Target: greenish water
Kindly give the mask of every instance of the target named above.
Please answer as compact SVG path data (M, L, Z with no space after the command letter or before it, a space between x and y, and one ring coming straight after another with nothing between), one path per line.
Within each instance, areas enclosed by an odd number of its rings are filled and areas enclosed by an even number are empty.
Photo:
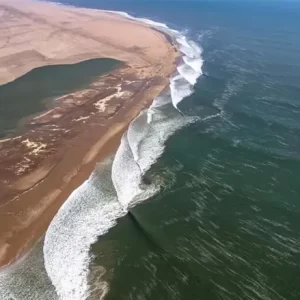
M93 246L92 253L97 254L95 263L104 266L107 271L104 277L110 284L110 291L105 299L258 299L299 299L299 283L300 239L298 229L300 225L298 196L300 192L298 174L300 167L300 163L292 160L272 157L246 147L237 147L228 142L201 132L198 124L187 128L168 142L166 153L152 171L152 176L160 177L164 184L164 189L158 196L132 209L130 215L125 217Z
M93 265L105 267L107 273L100 279L109 282L109 291L105 299L111 300L132 299L162 300L167 299L190 300L296 300L300 299L300 137L300 55L299 22L296 12L300 12L299 4L289 2L289 8L284 5L253 2L205 1L151 1L151 3L133 1L125 4L113 4L120 10L134 11L139 15L150 15L188 29L186 34L203 46L204 74L198 81L194 94L180 103L179 107L187 115L198 116L203 119L178 132L168 141L163 155L151 169L147 177L160 182L162 188L160 193L130 210L130 214L123 218L94 244L91 252L95 257ZM167 12L163 7L168 2Z
M50 105L52 99L86 87L97 77L114 69L121 62L111 59L92 59L80 63L69 65L54 65L37 68L33 70L21 77L10 83L0 86L0 138L6 137L14 134L17 125L20 120L33 114L40 112Z

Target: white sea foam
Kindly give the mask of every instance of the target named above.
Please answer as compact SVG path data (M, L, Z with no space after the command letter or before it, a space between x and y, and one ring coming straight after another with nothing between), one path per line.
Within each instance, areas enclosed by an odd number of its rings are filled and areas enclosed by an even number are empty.
M183 57L184 62L192 68L198 75L201 74L202 74L202 68L203 62L202 58L194 59L195 58L190 58L186 56Z
M170 81L170 87L173 106L178 109L178 105L182 100L183 99L189 96L194 92L193 87L188 81L184 79L182 75L175 75Z
M154 185L146 186L143 182L142 173L140 168L138 164L134 159L130 144L129 145L127 134L129 133L125 133L122 139L120 147L119 147L114 160L112 168L112 180L116 189L119 201L123 207L124 211L138 203L154 195L159 191L159 187Z
M165 29L169 30L168 26L166 24L158 22L156 22L152 20L144 18L137 18L135 19L141 22L145 23L153 27L156 27Z
M198 76L198 75L189 65L185 64L180 64L177 69L180 75L188 82L192 85L196 84Z
M49 278L48 277L44 266L43 249L43 239L36 244L24 257L20 258L17 262L10 266L1 270L0 275L0 300L59 300Z
M192 94L194 90L193 87L196 83L198 78L202 75L202 67L204 62L201 55L202 51L201 47L181 34L177 32L176 36L176 40L178 44L179 49L183 55L183 62L177 67L178 75L174 76L171 80L170 86L171 90L172 97L172 101L175 108L178 108L178 104L185 98Z
M178 103L182 101L186 97L190 95L193 91L193 87L196 83L198 78L202 75L202 68L203 64L202 53L202 48L197 44L193 41L188 39L184 34L176 30L170 29L167 24L154 21L144 18L136 18L124 12L109 11L112 13L118 14L124 17L147 24L159 30L168 34L177 42L179 50L183 55L183 63L178 66L177 70L181 77L173 77L170 82L172 94L172 100L174 107L178 109ZM186 81L187 83L183 82Z
M91 288L88 281L89 275L89 268L91 261L90 252L90 246L96 241L98 236L105 234L110 228L116 224L116 219L125 215L130 207L153 196L160 190L160 185L156 182L144 182L144 175L163 153L166 140L178 129L196 120L195 118L182 116L174 107L178 109L178 104L186 97L192 94L194 85L202 72L203 61L201 57L202 49L179 32L168 28L166 24L156 22L142 18L135 18L124 12L111 12L127 18L136 20L147 24L171 35L178 44L179 48L183 55L182 63L177 68L178 73L170 79L170 90L157 97L149 109L142 112L130 125L127 132L123 136L120 146L112 162L108 162L101 164L89 179L73 193L61 208L49 227L46 234L44 248L45 267L60 299L65 300L80 300L90 298L91 294ZM100 288L105 294L108 289L107 283L103 281Z
M104 234L112 227L116 224L116 219L126 214L117 199L116 194L111 182L111 162L107 161L98 166L96 170L90 178L75 191L71 195L61 208L51 223L47 231L44 244L44 257L46 270L53 284L60 299L65 300L79 300L86 299L90 294L88 281L90 257L89 252L91 244L97 241L97 237Z
M199 119L194 117L184 117L175 110L171 104L171 94L167 93L159 97L161 104L156 100L150 108L140 113L138 117L131 123L127 131L124 135L120 146L115 157L112 170L112 179L117 192L119 201L127 208L147 199L154 195L161 189L157 182L145 184L143 180L144 175L163 153L166 140L176 131L182 127Z

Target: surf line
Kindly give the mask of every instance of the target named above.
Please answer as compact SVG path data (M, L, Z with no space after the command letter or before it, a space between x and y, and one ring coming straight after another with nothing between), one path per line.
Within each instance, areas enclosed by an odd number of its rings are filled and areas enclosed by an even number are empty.
M148 199L160 190L152 184L149 179L145 179L145 174L163 152L165 142L172 133L190 123L190 119L178 115L178 104L185 98L193 93L193 87L202 73L202 67L203 61L201 56L202 50L198 45L191 41L178 31L170 29L167 25L146 19L134 18L125 13L114 12L147 24L151 27L164 31L172 37L183 57L170 81L169 90L165 100L158 97L153 101L152 108L149 108L148 113L144 112L131 123L127 132L123 136L121 143L112 163L108 163L97 176L102 176L102 180L92 178L78 188L64 204L49 227L47 231L43 250L46 270L56 290L62 299L85 299L89 296L88 268L91 261L89 250L92 243L96 242L97 237L107 233L109 229L116 225L116 220L128 214L140 231L146 233L148 239L165 257L168 255L179 261L171 252L161 246L132 211L132 207L141 202ZM162 111L158 113L158 118L155 117L157 110L167 104L174 107L172 117ZM156 129L150 133L146 127L150 124ZM146 190L140 188L143 180L148 186ZM147 136L140 137L137 135L143 131ZM150 110L154 115L153 119L148 117ZM105 179L111 188L108 193ZM91 226L90 230L85 230L86 226ZM65 263L62 269L60 262ZM155 151L150 154L147 150ZM67 243L70 249L65 248ZM142 121L141 125L137 120Z

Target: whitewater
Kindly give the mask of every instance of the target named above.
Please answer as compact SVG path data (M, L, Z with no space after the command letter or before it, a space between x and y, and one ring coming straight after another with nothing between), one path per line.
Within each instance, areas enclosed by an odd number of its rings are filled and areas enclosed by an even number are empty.
M25 277L18 277L18 282L12 281L11 285L5 285L11 276L11 272L4 272L0 277L0 300L8 296L15 300L41 299L41 293L45 295L43 299L81 300L88 299L102 299L109 290L109 284L102 279L93 285L91 278L97 274L101 277L105 272L104 268L90 271L93 258L90 254L90 246L117 223L117 219L126 215L131 208L139 203L148 199L159 192L161 187L159 178L152 178L150 182L145 182L144 178L146 173L163 153L165 143L169 137L182 127L199 120L199 118L185 116L180 110L179 103L193 93L198 77L202 75L202 67L203 63L201 47L189 39L181 32L171 29L165 24L142 18L136 18L124 12L108 11L111 13L118 14L126 18L141 22L169 35L178 48L182 55L175 74L170 79L169 88L155 99L149 109L144 110L131 123L127 131L123 136L119 148L114 156L99 164L88 180L71 194L52 221L45 235L42 248L43 254L39 261L44 265L40 269L42 280L48 283L43 293L40 284L37 292L34 287L25 294L18 287L27 286L29 280ZM16 265L15 274L28 268L31 254L28 254L28 258ZM36 298L32 298L31 293L36 293Z

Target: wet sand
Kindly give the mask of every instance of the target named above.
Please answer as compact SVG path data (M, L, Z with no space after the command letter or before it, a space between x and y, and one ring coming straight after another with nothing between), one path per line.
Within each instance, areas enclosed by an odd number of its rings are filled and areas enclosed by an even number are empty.
M87 9L70 8L50 3L36 2L28 0L16 1L0 0L0 12L2 16L0 27L0 83L4 84L17 78L37 67L48 65L76 63L87 59L104 57L117 59L125 63L121 67L107 75L99 77L84 90L79 90L56 100L56 105L50 109L28 119L27 130L23 135L0 141L0 267L9 264L33 245L44 232L59 208L72 192L88 178L97 162L114 153L118 147L122 135L133 118L144 108L150 105L152 101L169 83L169 78L175 70L177 51L164 35L146 26L109 13Z

